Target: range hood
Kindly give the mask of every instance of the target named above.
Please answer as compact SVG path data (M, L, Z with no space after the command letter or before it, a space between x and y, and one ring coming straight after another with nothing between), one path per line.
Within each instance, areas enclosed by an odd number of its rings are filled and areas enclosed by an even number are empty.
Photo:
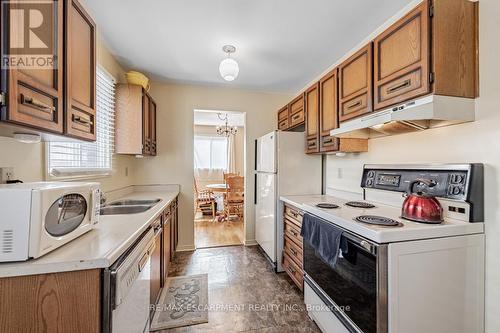
M341 123L340 127L331 131L329 135L341 138L361 138L365 139L424 130L431 128L441 127L475 120L475 100L466 98L444 96L440 95L430 95L399 105L352 120Z

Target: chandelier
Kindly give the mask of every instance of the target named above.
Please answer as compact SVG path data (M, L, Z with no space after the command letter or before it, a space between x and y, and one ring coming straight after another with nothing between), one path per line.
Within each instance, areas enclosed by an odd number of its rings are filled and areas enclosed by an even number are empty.
M220 120L225 122L224 125L220 125L216 127L216 130L217 134L221 136L228 137L231 135L236 135L238 130L236 126L229 126L228 123L228 115L227 113L223 115L219 112L217 115L219 119Z

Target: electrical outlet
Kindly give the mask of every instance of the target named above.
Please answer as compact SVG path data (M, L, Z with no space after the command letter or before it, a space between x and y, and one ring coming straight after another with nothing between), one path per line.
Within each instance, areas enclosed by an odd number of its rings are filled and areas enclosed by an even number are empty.
M10 180L14 180L15 179L14 174L14 169L11 167L4 167L0 168L0 183L5 183Z

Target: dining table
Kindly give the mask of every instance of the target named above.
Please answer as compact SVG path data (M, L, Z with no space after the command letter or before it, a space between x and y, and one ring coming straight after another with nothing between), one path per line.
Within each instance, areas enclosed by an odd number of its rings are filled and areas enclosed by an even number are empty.
M226 192L228 187L227 184L221 183L216 183L214 184L210 184L206 185L206 188L214 192Z

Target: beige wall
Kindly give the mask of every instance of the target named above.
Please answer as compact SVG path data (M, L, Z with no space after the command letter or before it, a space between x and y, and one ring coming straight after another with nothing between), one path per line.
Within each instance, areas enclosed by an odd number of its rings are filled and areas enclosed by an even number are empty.
M45 162L44 143L34 144L26 144L20 143L10 138L0 137L0 167L13 167L16 178L23 180L24 182L41 181L45 179ZM115 156L113 163L113 172L112 176L95 179L102 183L102 188L106 191L126 186L132 184L134 179L134 158L126 156ZM118 63L111 55L100 39L97 44L97 62L118 80L122 80L124 76L124 72L122 68ZM127 167L129 176L125 176Z
M292 96L288 95L262 93L225 88L213 88L201 86L172 85L153 82L150 93L157 102L158 116L158 129L157 133L158 147L158 156L153 158L146 158L137 161L137 182L142 183L176 183L181 184L180 204L180 217L179 250L194 248L193 211L193 120L194 109L246 112L246 193L247 199L245 240L247 244L254 243L254 239L253 172L254 139L271 131L276 127L276 110L290 100Z
M500 136L500 86L499 82L500 72L499 58L500 46L498 37L500 29L500 2L495 0L480 0L480 97L477 101L477 122L415 133L369 140L369 153L348 156L344 158L329 156L327 162L327 186L333 188L358 191L362 167L364 163L427 163L476 162L485 163L485 222L487 243L486 244L486 333L500 332L500 252L500 154L499 150Z

